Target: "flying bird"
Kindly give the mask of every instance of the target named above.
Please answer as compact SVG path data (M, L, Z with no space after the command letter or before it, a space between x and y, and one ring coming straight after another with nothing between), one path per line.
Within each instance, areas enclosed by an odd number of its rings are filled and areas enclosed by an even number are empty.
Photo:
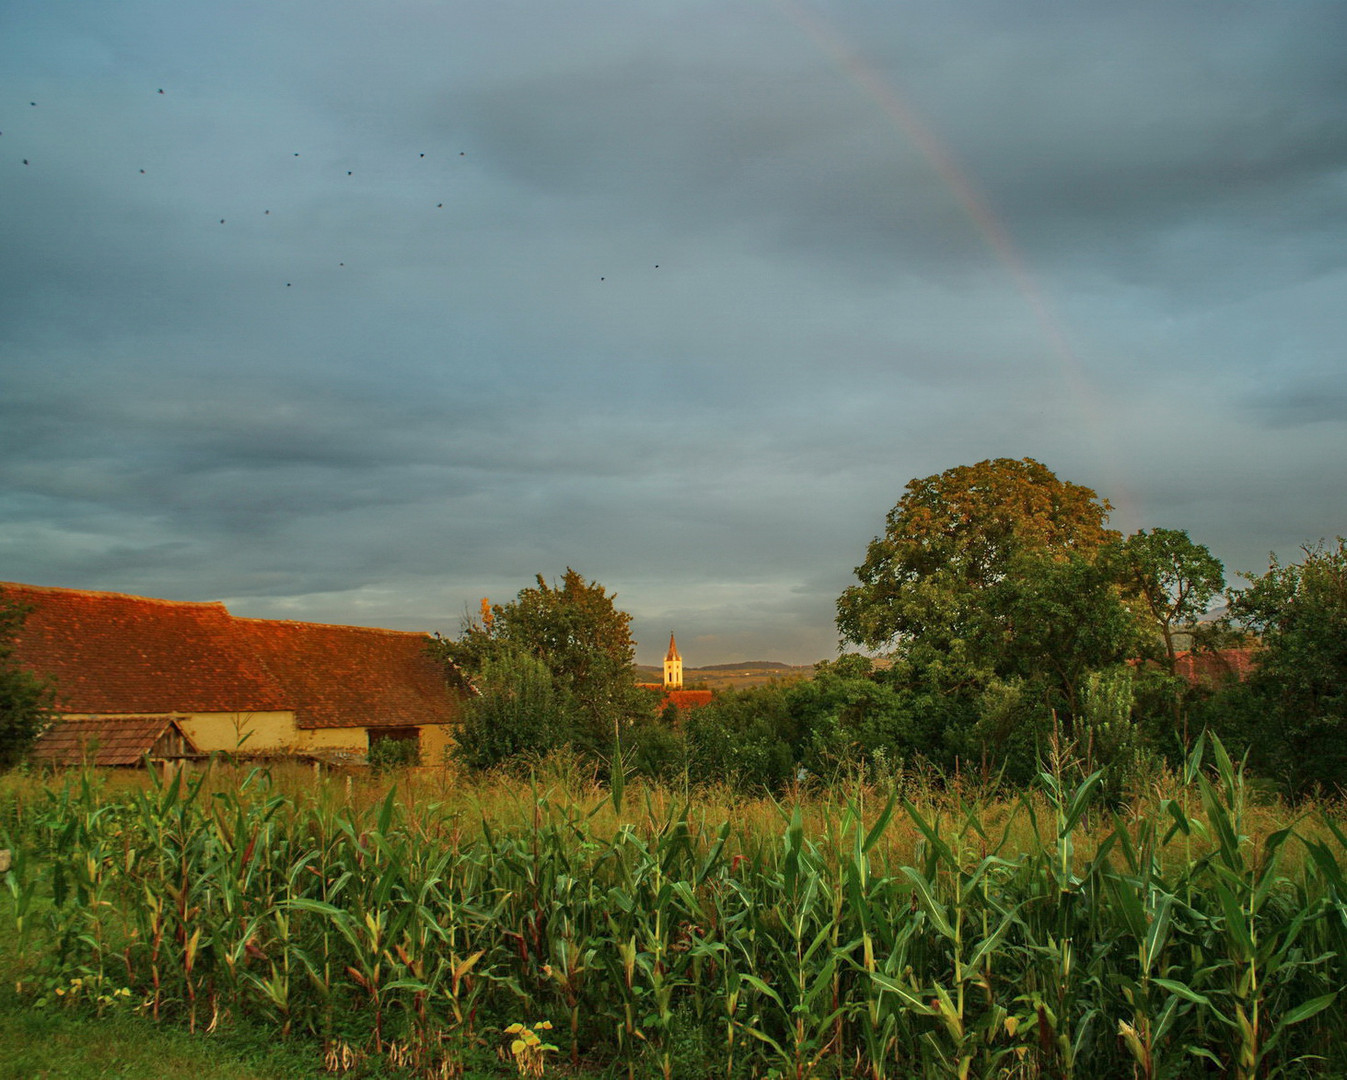
M157 92L162 95L163 93L164 95L164 91L161 87Z

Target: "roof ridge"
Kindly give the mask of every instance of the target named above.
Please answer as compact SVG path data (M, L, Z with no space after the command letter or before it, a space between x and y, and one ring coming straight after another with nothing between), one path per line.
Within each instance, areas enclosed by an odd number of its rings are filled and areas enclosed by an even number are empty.
M360 626L352 624L334 624L309 621L237 616L230 613L231 620L238 623L252 623L270 626L292 626L361 631L378 634L395 635L405 635L431 637L431 631L413 630L401 630L389 628Z
M55 586L32 585L28 583L0 581L0 590L21 590L77 597L100 598L114 598L130 600L153 604L177 607L218 608L229 614L224 601L218 600L199 601L195 600L181 601L106 590L81 589Z

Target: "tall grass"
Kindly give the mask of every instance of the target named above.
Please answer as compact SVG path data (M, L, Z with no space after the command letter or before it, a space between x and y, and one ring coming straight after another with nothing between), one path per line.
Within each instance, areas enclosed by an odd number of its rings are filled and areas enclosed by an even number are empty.
M509 1024L549 1022L562 1060L631 1077L1116 1077L1309 1075L1345 1065L1337 1046L1347 939L1344 834L1334 813L1253 805L1241 773L1217 743L1199 744L1183 774L1133 806L1111 810L1098 800L1098 779L1047 769L1023 796L992 801L916 788L880 792L862 787L777 802L629 787L621 804L583 774L455 788L441 773L409 774L396 786L257 771L135 783L80 774L55 787L15 781L6 790L0 824L15 855L7 884L18 936L33 955L21 980L35 1005L79 998L96 1010L131 1003L150 1015L209 1029L243 1016L321 1039L336 1070L364 1055L383 1055L425 1076L453 1076L494 1054Z

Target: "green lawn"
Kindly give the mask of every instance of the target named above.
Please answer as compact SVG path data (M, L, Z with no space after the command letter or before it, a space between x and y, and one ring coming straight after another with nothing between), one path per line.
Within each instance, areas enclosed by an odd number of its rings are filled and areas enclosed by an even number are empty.
M252 1036L209 1037L191 1034L135 1016L98 1018L82 1017L58 1010L35 1010L17 999L12 986L0 998L0 1080L102 1080L119 1077L128 1080L291 1080L307 1080L331 1075L323 1072L316 1047L298 1045L276 1046L259 1033Z

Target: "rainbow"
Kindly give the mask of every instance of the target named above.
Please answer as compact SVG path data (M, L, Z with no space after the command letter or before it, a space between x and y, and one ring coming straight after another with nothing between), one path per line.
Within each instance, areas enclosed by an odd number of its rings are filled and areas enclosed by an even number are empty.
M917 151L940 178L1022 296L1057 365L1065 387L1089 434L1099 443L1112 495L1121 516L1130 522L1136 519L1135 502L1113 463L1119 458L1108 436L1102 397L1091 383L1062 322L1010 234L970 176L960 166L950 148L942 142L892 83L830 24L804 8L797 0L774 0L778 8L806 36Z

